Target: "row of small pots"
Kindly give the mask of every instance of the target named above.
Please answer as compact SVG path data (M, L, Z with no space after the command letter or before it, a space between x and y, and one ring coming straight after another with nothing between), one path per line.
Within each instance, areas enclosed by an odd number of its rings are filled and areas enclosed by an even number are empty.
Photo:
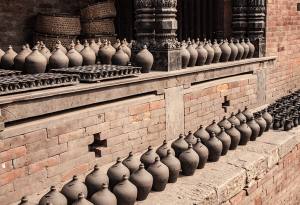
M186 41L181 42L181 48L182 66L183 68L190 67L206 65L213 63L232 61L244 59L253 57L255 50L255 46L251 43L249 39L244 40L243 38L240 43L237 39L234 44L234 40L227 41L227 39L221 40L219 44L215 39L213 45L210 40L205 39L202 43L199 39L196 41L188 39L186 43Z
M202 125L195 133L189 132L187 136L181 135L169 147L166 141L158 148L155 150L150 146L146 152L141 156L139 160L130 153L126 159L122 161L119 157L115 164L108 169L107 175L103 175L100 171L99 166L96 165L94 169L90 174L86 176L84 183L79 180L77 176L73 176L73 180L63 186L61 192L58 192L55 187L51 187L51 190L41 198L38 205L44 205L51 203L54 205L65 205L69 204L84 205L133 205L137 201L142 201L146 199L151 191L163 191L168 183L176 183L180 173L185 176L192 176L196 170L204 168L207 161L214 162L218 161L220 157L226 155L229 150L235 150L240 145L246 145L250 140L254 141L270 129L273 119L266 109L255 117L246 107L244 111L239 110L237 114L232 113L228 120L225 116L220 122L213 121L213 123L205 128ZM29 205L28 199L22 198L23 204Z

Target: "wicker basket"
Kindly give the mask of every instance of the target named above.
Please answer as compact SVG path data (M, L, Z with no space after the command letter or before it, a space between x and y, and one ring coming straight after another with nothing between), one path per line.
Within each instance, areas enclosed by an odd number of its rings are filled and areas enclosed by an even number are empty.
M108 1L100 2L96 3L88 6L82 9L81 10L81 18L84 20L88 20L106 18L112 18L116 16L116 9L114 4L114 0L106 0Z
M99 20L96 20L84 22L82 22L82 30L84 34L115 34L115 30L114 21L113 19L103 19Z
M65 47L68 47L72 41L76 42L77 36L69 35L71 36L59 35L48 35L44 34L36 33L34 38L35 42L39 41L43 41L47 47L51 50L53 50L55 47L58 39L59 40L60 40L62 45Z
M55 14L51 15L45 14L40 14L37 16L36 27L36 32L45 34L56 35L79 35L81 31L81 27L80 18L79 16L71 16L67 14Z

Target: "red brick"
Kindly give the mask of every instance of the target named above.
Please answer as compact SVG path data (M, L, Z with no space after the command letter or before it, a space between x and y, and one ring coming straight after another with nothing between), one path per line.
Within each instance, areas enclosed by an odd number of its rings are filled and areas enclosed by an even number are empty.
M133 115L141 113L148 112L150 107L149 108L149 103L144 103L146 104L134 105L133 105L129 107L129 111L130 115Z
M3 173L5 174L0 175L0 186L2 186L10 183L14 181L15 179L26 175L26 169L24 168L18 168L20 169L15 169L9 172Z
M72 169L62 174L62 175L61 181L63 182L67 182L65 181L69 180L75 175L85 174L89 169L89 164L87 163L83 164L81 164L76 166Z
M61 135L58 136L59 145L60 144L61 144L65 143L69 141L75 140L81 138L84 134L84 129L81 129L68 133Z
M24 156L26 153L26 148L25 146L21 146L21 147L14 148L0 153L0 162L4 162L14 159Z
M34 163L30 165L29 166L29 174L30 174L43 170L45 168L54 166L59 164L60 161L59 156L54 156L56 157L51 157L41 161Z
M165 101L163 100L158 101L150 102L150 111L163 108L165 107Z
M247 191L243 190L242 191L230 199L230 203L233 205L239 205L243 202L246 197L246 192Z

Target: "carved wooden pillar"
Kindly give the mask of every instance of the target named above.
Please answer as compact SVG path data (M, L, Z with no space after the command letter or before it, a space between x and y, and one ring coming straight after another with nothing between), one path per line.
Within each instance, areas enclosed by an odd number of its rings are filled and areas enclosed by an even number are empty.
M251 42L253 42L256 48L256 51L254 55L256 57L261 57L265 55L265 21L266 13L265 15L266 9L265 0L248 0L247 16L248 22L248 29L247 27L248 35L249 39L250 38Z
M232 36L237 39L244 38L246 34L247 28L247 0L233 0L232 3Z
M220 39L224 39L225 36L224 31L224 25L225 27L224 20L224 0L214 0L213 3L213 10L215 10L214 21L214 26L215 24L214 31L214 38Z

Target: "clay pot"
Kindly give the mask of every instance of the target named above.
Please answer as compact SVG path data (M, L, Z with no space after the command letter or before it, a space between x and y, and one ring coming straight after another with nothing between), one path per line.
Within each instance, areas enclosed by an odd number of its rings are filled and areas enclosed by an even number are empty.
M135 62L137 65L138 66L142 67L141 73L148 73L150 72L154 62L154 58L151 52L150 53L145 44L143 48L140 52L139 51L135 57Z
M241 45L244 49L244 53L242 57L242 59L246 59L248 55L250 50L249 46L245 43L244 39L242 39L241 44Z
M85 179L85 183L87 187L88 191L88 198L92 197L91 196L102 188L103 184L107 184L109 183L109 179L108 176L101 173L100 174L100 169L98 165L95 165L94 169L91 173L87 175Z
M134 172L130 177L130 181L136 186L138 192L137 195L137 201L142 201L146 199L151 191L153 184L153 178L151 174L146 170L145 169L143 164L141 164L140 166L139 164L139 169Z
M243 112L242 112L244 116L245 116L247 121L249 121L254 117L252 112L250 112L250 111L247 106L246 106Z
M265 119L263 118L261 113L259 113L258 118L257 116L256 121L260 128L260 133L259 131L258 137L263 136L261 135L265 132L267 125L267 123Z
M129 62L130 59L129 58L127 54L119 47L116 53L115 54L114 56L113 54L112 60L112 64L114 65L127 66Z
M217 137L222 143L223 146L221 154L222 156L226 155L230 147L231 143L231 139L229 135L225 132L225 128L223 127L221 127L221 131L222 130L220 134Z
M176 183L181 169L181 164L179 160L172 154L171 150L168 150L167 152L167 156L163 158L162 158L161 162L167 166L169 170L169 178L168 182L171 183Z
M74 48L74 44L71 44L71 47L67 54L67 56L69 59L69 66L72 67L77 66L81 66L83 62L83 58L81 54Z
M222 53L221 49L220 49L219 45L215 39L213 46L212 47L214 50L214 57L212 63L218 63L220 60Z
M190 54L190 58L189 62L188 67L194 67L196 65L198 57L198 53L197 51L193 46L191 42L189 42L188 45L187 49Z
M90 200L94 205L117 205L117 199L115 195L108 189L108 185L107 184L103 184L101 189L99 191L92 195L92 196Z
M174 150L175 152L175 156L178 157L179 157L179 155L183 152L188 149L188 143L185 141L184 136L185 135L180 134L179 138L174 141L171 145L171 146Z
M107 42L105 42L103 47L100 50L99 48L99 52L98 55L100 60L102 64L109 64L113 63L111 61L112 57L115 53L115 50L113 50L109 47Z
M134 157L132 152L130 152L127 158L123 160L122 164L123 162L123 166L124 165L129 169L130 173L131 174L135 172L135 171L139 169L140 161L136 158Z
M131 183L128 179L128 176L124 175L123 178L124 179L113 188L113 192L115 195L117 199L117 204L120 205L134 205L136 201L137 197L138 191L135 185Z
M121 46L121 43L119 39L117 39L115 43L113 45L114 48L117 49Z
M29 44L26 44L26 49L27 47L28 51L32 52L32 50L30 48ZM49 52L51 51L47 48L49 51Z
M197 138L195 137L194 136L192 132L190 130L188 134L185 138L185 141L189 144L195 145L197 142Z
M247 58L253 58L255 50L255 46L253 45L249 39L248 37L246 40L246 43L249 47L249 52Z
M247 120L246 116L242 113L240 109L239 109L237 114L234 116L241 122L245 120L246 122Z
M89 46L90 46L90 48L95 52L96 58L98 55L99 49L99 45L96 43L94 39L92 39Z
M199 158L199 162L197 168L197 169L201 169L204 168L205 165L208 159L209 152L206 146L201 143L201 139L199 138L197 138L197 142L193 147L194 151L198 154Z
M14 67L14 59L17 55L17 54L13 49L11 45L8 48L8 49L2 57L1 60L1 67L4 69L13 69Z
M128 44L125 38L122 42L121 47L120 45L121 48L124 52L125 53L128 55L129 59L131 58L131 50L128 46Z
M196 65L199 66L200 66L204 65L207 59L208 55L208 51L204 48L202 44L200 44L196 49L198 53L198 57Z
M99 50L102 46L103 45L100 38L99 39L98 37L97 44L99 48Z
M47 65L47 61L46 57L39 52L37 48L38 47L34 47L32 52L25 58L25 69L26 73L33 74L40 73L44 73L46 70Z
M215 120L213 120L212 124L207 127L206 126L206 131L211 134L213 131L217 136L221 131L221 129L217 124Z
M182 174L186 176L192 176L197 168L199 164L199 157L197 153L193 150L193 145L191 144L189 144L188 149L180 154L179 158L181 165L182 170Z
M212 63L214 58L215 52L214 54L214 49L211 47L209 42L206 42L204 48L207 50L208 54L205 64L208 65Z
M147 151L142 155L140 159L141 163L143 163L147 169L151 164L153 164L154 163L156 158L159 157L158 155L152 147L153 146L149 146Z
M243 46L239 43L239 40L236 40L236 44L235 44L238 49L238 54L236 58L236 60L241 60L244 54L245 50Z
M229 58L229 61L235 61L237 57L238 53L238 48L233 42L233 40L231 40L229 44L229 46L231 49L231 54Z
M20 203L17 205L37 205L33 203L32 203L28 200L27 196L23 196L21 199Z
M182 43L180 51L180 53L182 61L182 67L183 69L188 67L188 66L191 56L189 52L186 48L186 47L185 43Z
M200 127L194 134L194 135L196 138L200 138L201 140L204 144L209 140L210 136L209 134L203 126L204 125L200 125Z
M222 122L221 120L218 124L219 127L224 127L226 131L227 130L231 128L231 124L228 120L226 116L224 116Z
M1 48L0 51L0 62L1 64L1 59L2 57L5 53Z
M61 44L61 40L60 42L58 39L57 44L59 46L59 50L60 48L61 50L65 55L67 53L67 49Z
M67 199L62 193L58 192L54 186L51 186L50 191L41 198L39 202L39 205L46 205L48 201L50 203L51 203L55 205L66 205L68 204Z
M209 153L208 161L215 162L217 162L219 159L221 155L223 147L222 143L216 136L214 132L212 132L210 138L206 144L207 149L208 147Z
M220 47L221 51L222 51L221 60L223 62L228 62L229 59L231 55L231 48L228 44L228 42L226 39Z
M156 157L155 162L149 166L147 170L153 177L153 183L152 190L155 191L163 191L165 188L168 182L169 178L169 171L168 167L161 162L159 158L160 157Z
M170 149L172 154L175 156L175 152L173 148L170 148L168 146L168 144L166 140L164 140L162 145L158 148L157 148L156 152L159 156L161 159L167 156L168 149L169 150Z
M234 122L229 130L226 130L226 133L230 136L231 140L231 144L230 145L229 150L235 150L239 144L241 138L241 134L236 128Z
M78 198L74 203L73 201L72 205L92 205L94 204L90 202L86 199L85 198L84 194L80 193L78 196Z
M268 112L266 108L263 112L263 115L262 116L265 120L267 124L265 131L267 132L267 130L268 132L271 126L273 121L273 118Z
M109 185L111 189L117 184L123 180L123 176L125 175L128 176L130 175L130 171L129 170L126 166L122 164L122 162L120 158L118 158L115 164L108 169L107 174L109 178Z
M52 54L51 53L49 49L43 44L41 47L40 53L44 55L46 57L47 61L48 62ZM27 49L29 50L28 47Z
M74 48L76 49L76 51L80 53L84 48L84 47L80 42L78 39Z
M52 69L67 68L69 64L69 60L68 58L63 52L59 45L57 45L55 50L52 54L49 59L49 67Z
M229 117L228 120L230 123L235 125L238 126L240 125L240 120L236 117L234 113L232 111L231 117L230 115L230 119Z
M85 184L79 181L78 177L75 175L71 181L64 185L61 191L62 194L64 194L68 200L69 203L71 203L77 200L80 193L84 194L84 196L87 196L87 188Z
M87 41L85 41L84 48L80 53L81 54L83 58L83 63L81 64L86 65L94 65L96 62L96 55L94 51L89 45Z
M25 58L30 54L30 52L24 44L22 47L21 53L20 51L14 59L14 66L15 70L18 70L23 71L24 69L25 62Z
M260 127L255 120L253 116L250 121L247 122L247 124L251 129L252 131L250 139L251 141L255 141L256 139L259 135L260 131Z
M249 141L252 134L252 132L251 128L247 125L246 120L242 120L244 121L241 121L241 125L237 127L238 131L241 133L241 138L239 144L240 145L246 145Z

